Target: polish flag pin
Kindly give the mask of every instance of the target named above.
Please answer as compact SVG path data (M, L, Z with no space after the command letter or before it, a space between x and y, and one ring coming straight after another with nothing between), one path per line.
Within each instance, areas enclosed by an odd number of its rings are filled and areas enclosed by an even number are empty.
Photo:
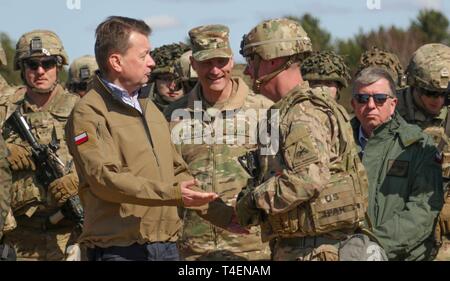
M74 140L76 145L79 145L84 143L88 141L89 137L88 139L88 134L85 132L84 132L80 134L76 136L75 136Z

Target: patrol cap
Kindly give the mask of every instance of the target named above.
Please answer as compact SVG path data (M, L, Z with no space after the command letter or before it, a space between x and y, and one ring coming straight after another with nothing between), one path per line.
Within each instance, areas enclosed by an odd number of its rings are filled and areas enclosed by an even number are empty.
M229 28L223 25L202 25L204 26L195 27L189 31L189 35L192 47L193 55L192 55L196 61L202 61L214 58L230 58L233 56L229 41Z

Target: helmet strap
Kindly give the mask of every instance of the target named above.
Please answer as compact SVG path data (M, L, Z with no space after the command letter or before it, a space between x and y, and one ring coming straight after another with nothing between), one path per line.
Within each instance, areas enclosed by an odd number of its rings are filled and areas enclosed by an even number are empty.
M296 56L291 56L288 60L277 69L270 73L262 76L255 80L253 84L253 90L255 93L259 93L260 89L260 87L268 82L278 75L280 73L287 69L293 64L299 60L300 59ZM255 58L254 77L258 77L256 76L259 71L260 62L261 60L259 56L255 56Z

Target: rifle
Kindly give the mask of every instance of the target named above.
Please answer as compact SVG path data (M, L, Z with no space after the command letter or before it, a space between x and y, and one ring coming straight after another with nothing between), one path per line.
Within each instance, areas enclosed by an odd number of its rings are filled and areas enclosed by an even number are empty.
M56 152L59 148L59 144L53 139L50 144L44 145L39 143L31 131L29 125L22 114L17 109L6 122L16 131L24 141L28 142L31 147L32 158L37 167L36 174L36 179L44 188L48 189L48 186L55 180L62 177L70 170L70 166L66 167L56 154ZM73 195L61 207L59 211L49 217L47 222L44 228L48 227L48 223L55 225L64 217L76 223L77 227L81 229L84 221L84 212L78 195Z
M259 184L260 172L261 174L260 167L259 158L258 154L258 150L252 150L254 151L249 151L245 154L241 156L238 157L238 160L241 165L252 177L250 185L251 187L255 187Z

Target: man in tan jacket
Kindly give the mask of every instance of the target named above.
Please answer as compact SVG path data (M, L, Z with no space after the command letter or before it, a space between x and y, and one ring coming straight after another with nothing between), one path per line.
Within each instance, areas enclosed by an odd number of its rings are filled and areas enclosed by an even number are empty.
M85 209L85 222L80 241L88 247L88 260L179 260L179 255L175 244L181 224L177 211L177 206L191 207L203 205L217 198L217 194L194 191L196 183L187 172L186 165L171 143L168 124L157 108L140 89L147 81L150 73L155 64L150 55L150 44L148 39L151 29L141 20L112 16L97 27L96 33L95 56L100 69L93 81L93 87L75 107L67 127L69 148L80 176L80 196Z

